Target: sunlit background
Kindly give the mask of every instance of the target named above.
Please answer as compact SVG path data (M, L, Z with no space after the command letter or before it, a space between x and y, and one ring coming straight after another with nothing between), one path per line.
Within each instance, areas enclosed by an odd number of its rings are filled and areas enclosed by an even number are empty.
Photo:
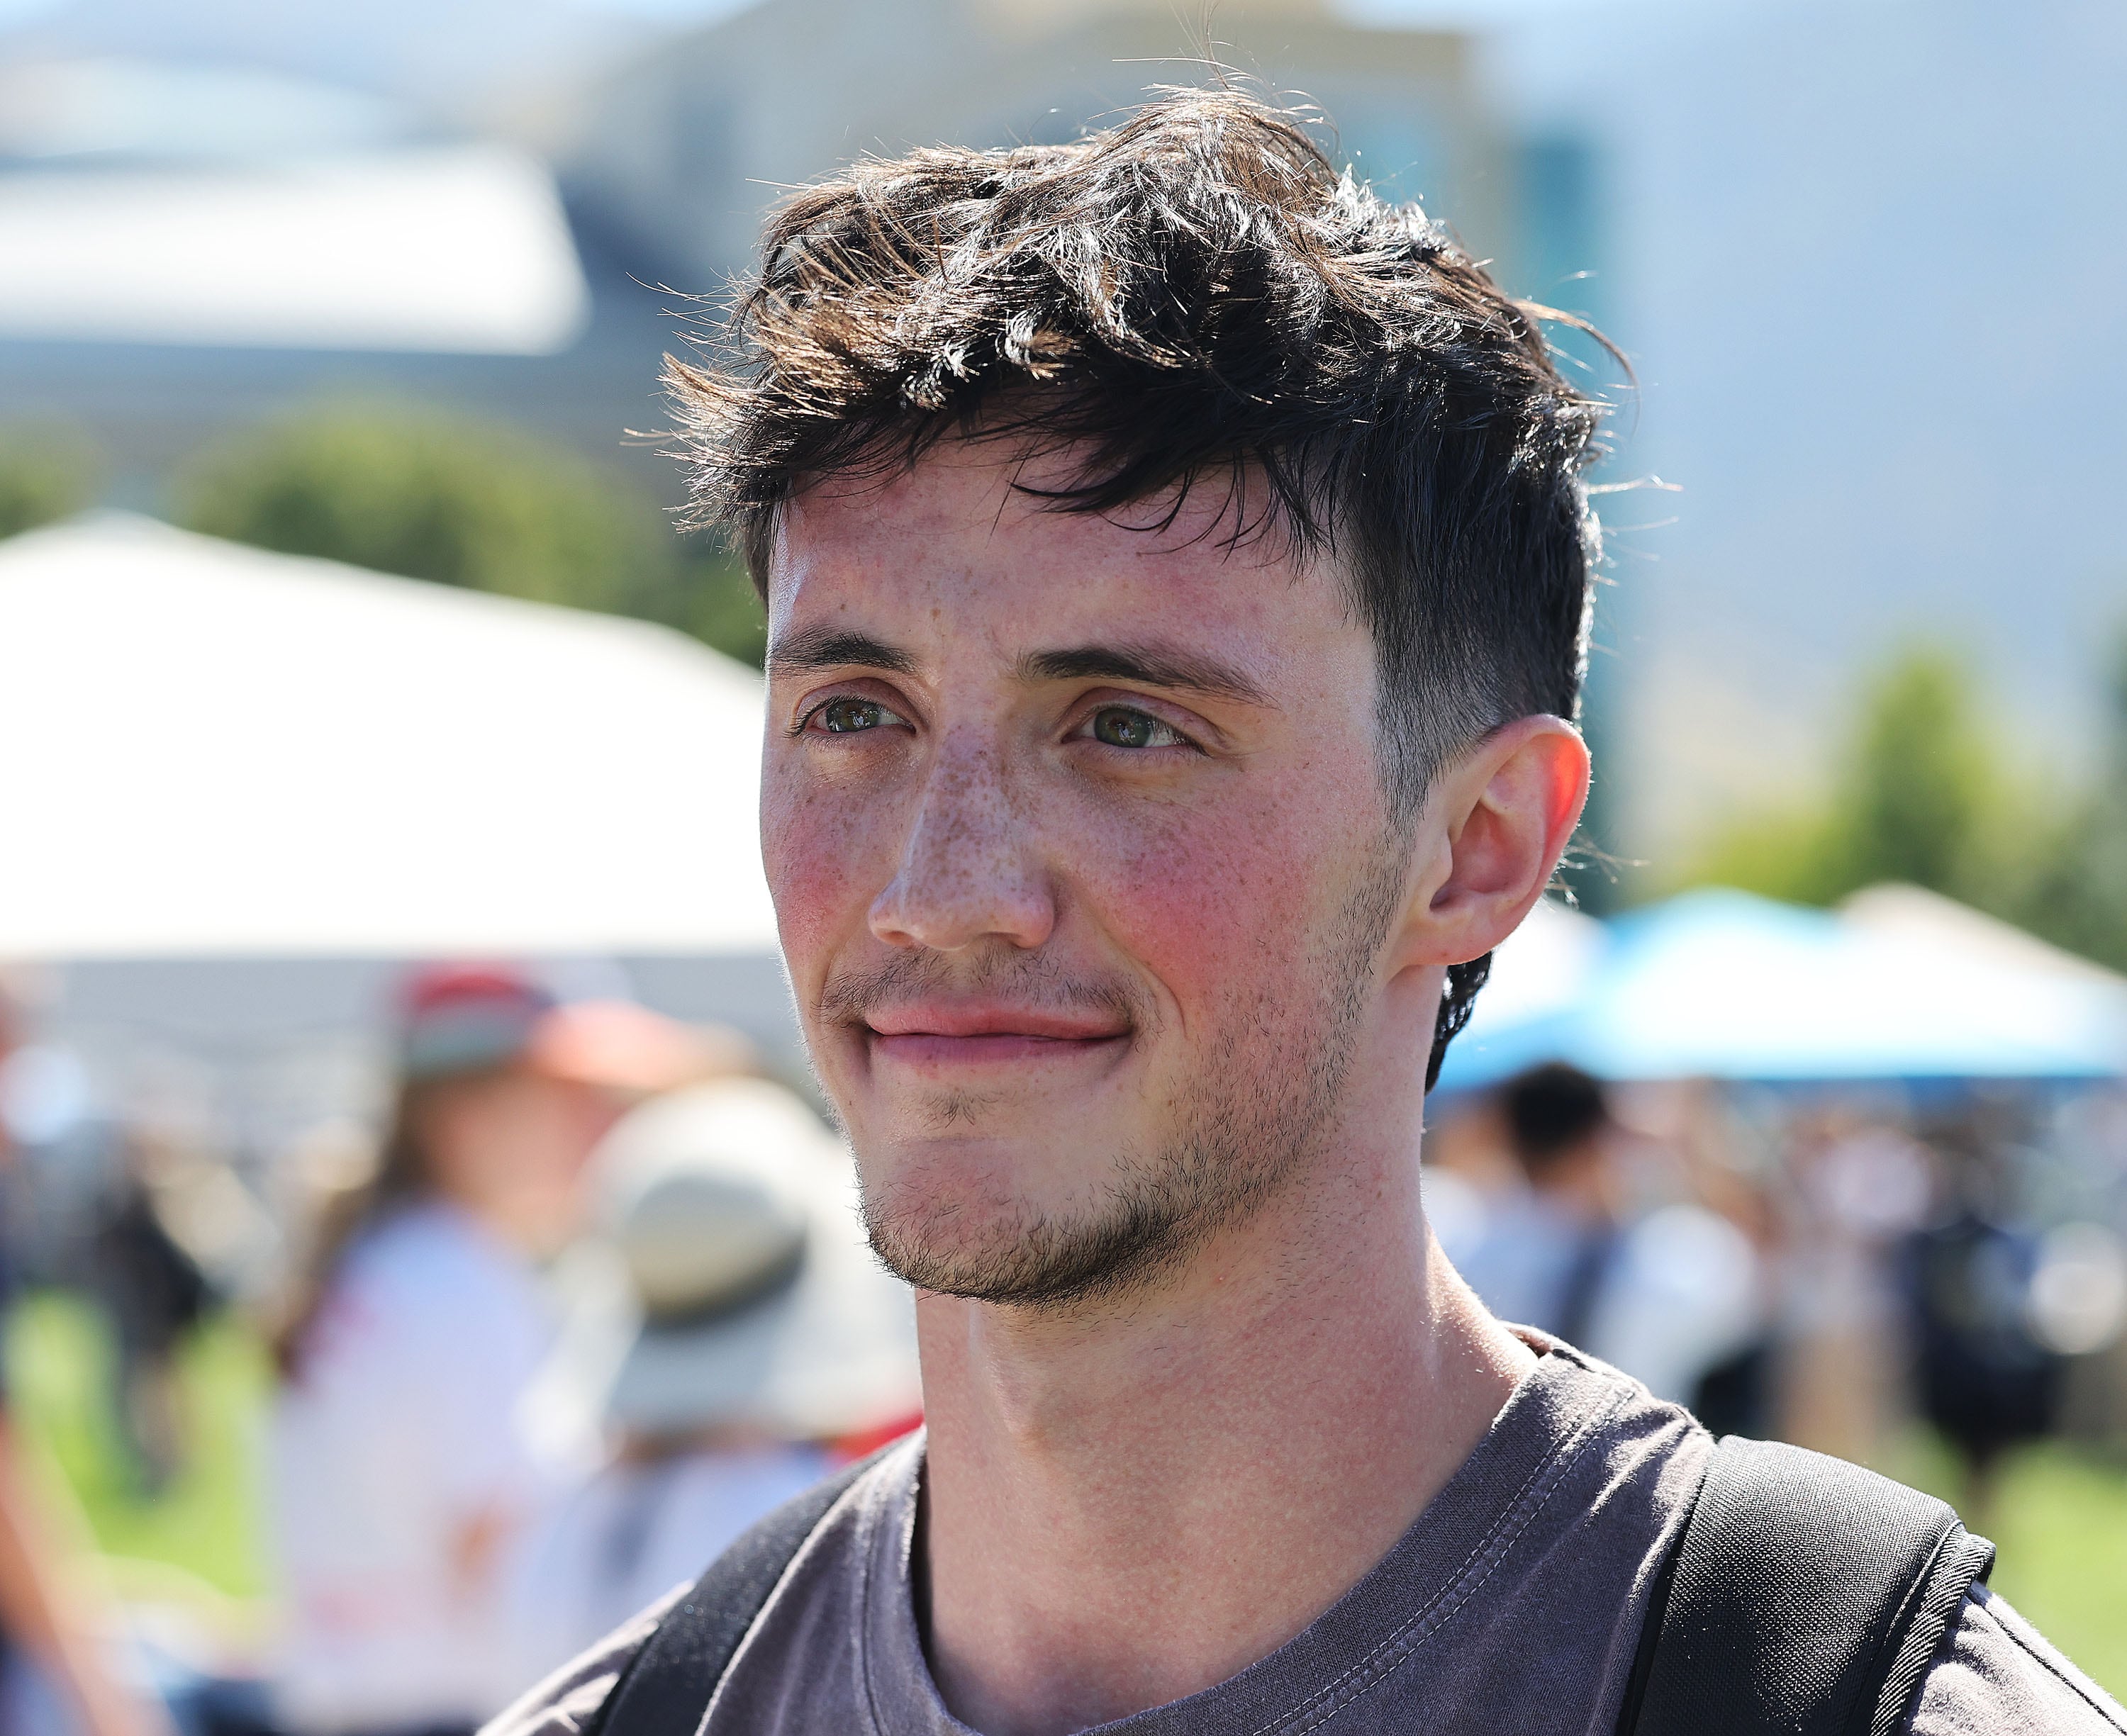
M675 529L684 489L661 437L660 357L707 333L776 193L865 149L1069 139L1157 85L1226 74L1317 106L1325 145L1358 177L1445 220L1514 293L1594 321L1632 366L1563 333L1580 377L1615 405L1599 481L1608 546L1588 702L1598 793L1570 884L1510 950L1442 1095L1436 1215L1481 1265L1522 1197L1486 1094L1524 1065L1565 1059L1614 1085L1610 1211L1684 1266L1733 1246L1751 1276L1693 1377L1741 1424L1858 1457L1949 1493L2003 1544L1998 1583L2115 1693L2127 1681L2127 593L2117 503L2127 462L2127 12L2099 0L0 0L0 956L13 1045L0 1086L11 1149L9 1407L52 1484L71 1487L120 1603L186 1668L237 1678L271 1670L277 1607L258 1490L270 1378L258 1336L320 1189L365 1160L388 1098L393 984L418 960L513 959L566 1000L621 998L743 1034L770 1074L804 1088L754 840L759 606L713 531ZM2002 1455L1973 1450L1931 1389L1926 1251L1955 1244L1988 1273L1955 1305L2027 1362L2044 1395ZM102 1252L118 1202L143 1202L187 1284L144 1304Z

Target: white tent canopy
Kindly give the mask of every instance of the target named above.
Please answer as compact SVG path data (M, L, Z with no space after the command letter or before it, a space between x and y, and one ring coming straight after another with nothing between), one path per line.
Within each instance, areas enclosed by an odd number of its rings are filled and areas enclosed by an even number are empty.
M1960 967L1987 980L2007 975L2030 979L2097 985L2115 991L2127 991L2127 979L2097 963L2054 946L2005 922L1916 885L1889 882L1866 888L1845 899L1839 908L1850 926L1891 942L1923 949L1937 957L1955 960Z
M0 958L772 952L775 939L756 835L761 693L755 673L675 633L648 625L449 589L216 542L132 517L97 514L0 545Z

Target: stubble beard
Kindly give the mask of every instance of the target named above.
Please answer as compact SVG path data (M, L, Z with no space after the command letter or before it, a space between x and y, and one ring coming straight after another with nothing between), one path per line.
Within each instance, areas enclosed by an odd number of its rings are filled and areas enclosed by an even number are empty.
M1218 1232L1248 1222L1283 1192L1331 1138L1349 1077L1371 976L1404 886L1401 854L1390 849L1305 955L1311 997L1299 1000L1294 982L1260 982L1227 1007L1220 1036L1176 1099L1173 1131L1159 1146L1119 1151L1094 1202L1071 1212L1041 1213L1027 1206L985 1213L980 1231L970 1229L965 1201L925 1189L920 1175L888 1191L863 1181L863 1214L871 1246L888 1269L921 1289L1032 1311L1073 1313L1157 1288ZM979 1103L940 1105L940 1119L976 1119Z

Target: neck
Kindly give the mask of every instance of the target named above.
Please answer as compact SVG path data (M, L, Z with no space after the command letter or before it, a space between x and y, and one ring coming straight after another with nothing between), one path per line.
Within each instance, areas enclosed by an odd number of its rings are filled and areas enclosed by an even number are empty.
M1178 1698L1224 1680L1300 1632L1386 1554L1481 1438L1533 1358L1479 1307L1431 1242L1418 1200L1417 1166L1408 1147L1357 1161L1348 1149L1221 1236L1157 1289L1068 1317L926 1295L918 1304L930 1441L921 1541L933 1670L949 1707L985 1736L1058 1736Z

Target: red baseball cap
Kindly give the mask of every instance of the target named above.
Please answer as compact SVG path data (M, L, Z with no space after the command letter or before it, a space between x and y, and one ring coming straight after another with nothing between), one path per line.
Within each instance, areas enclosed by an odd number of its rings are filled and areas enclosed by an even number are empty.
M540 1021L556 1007L555 997L523 972L504 965L453 961L423 967L410 974L400 988L400 1062L409 1079L438 1078L505 1067L524 1057Z
M400 990L400 1064L409 1079L433 1079L519 1065L551 1078L647 1095L707 1077L756 1071L752 1048L735 1033L699 1031L624 1000L600 1000L564 1004L522 970L505 965L458 962L426 966L409 976Z

